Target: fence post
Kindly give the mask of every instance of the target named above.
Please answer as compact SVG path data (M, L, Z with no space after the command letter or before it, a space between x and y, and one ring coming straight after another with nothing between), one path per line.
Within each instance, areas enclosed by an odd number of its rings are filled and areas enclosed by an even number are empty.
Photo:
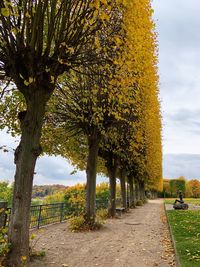
M64 203L61 203L60 216L60 222L64 221L63 220L63 215L64 207Z
M7 215L6 217L7 205L8 203L5 201L1 201L0 204L0 228L3 227L5 227L6 223L6 221Z
M39 230L41 218L42 206L43 205L38 206L40 207L39 209L38 222L37 227Z

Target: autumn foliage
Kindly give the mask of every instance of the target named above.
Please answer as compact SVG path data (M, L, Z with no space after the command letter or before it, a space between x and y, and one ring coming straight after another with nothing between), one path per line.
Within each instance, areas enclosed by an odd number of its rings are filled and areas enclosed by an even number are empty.
M124 206L128 201L130 206L145 198L145 190L162 190L161 114L160 110L157 65L157 45L155 27L152 17L152 9L149 0L119 0L115 1L99 0L82 0L78 2L74 1L55 0L23 1L3 0L0 4L0 55L1 99L0 110L3 111L0 127L7 127L14 134L20 133L21 141L15 152L16 171L12 213L9 234L9 239L13 246L8 261L8 266L19 265L22 256L29 258L28 246L29 240L28 235L29 215L34 168L38 157L43 151L49 154L60 155L68 159L78 168L85 169L87 178L86 189L86 195L80 196L86 199L85 219L90 223L95 223L96 211L96 174L100 173L109 177L110 216L115 216L116 200L116 179L120 176ZM129 201L125 200L127 187L130 192ZM12 90L5 84L9 81L13 84ZM71 190L70 198L74 198ZM18 115L19 122L15 123ZM16 224L18 229L13 229Z

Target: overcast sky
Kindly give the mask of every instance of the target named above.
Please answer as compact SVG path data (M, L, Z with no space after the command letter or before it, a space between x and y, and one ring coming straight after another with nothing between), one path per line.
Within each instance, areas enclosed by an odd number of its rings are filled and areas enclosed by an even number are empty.
M188 178L200 178L199 165L200 167L200 66L200 0L153 0L153 6L155 11L154 16L157 27L159 46L159 63L160 85L160 91L163 119L163 148L164 158L163 163L164 177L172 178L184 175ZM38 160L36 168L36 173L34 182L38 184L50 184L57 183L69 185L79 182L85 182L85 172L79 172L74 175L70 175L73 169L64 159L52 157L44 157ZM11 151L7 153L0 152L0 179L7 179L12 180L14 174L13 153ZM0 146L6 144L13 148L18 144L8 135L4 131L0 133ZM98 181L103 180L100 177Z
M200 0L154 0L153 5L155 12L156 23L159 36L159 58L160 88L162 102L163 120L164 125L163 136L164 140L163 145L164 153L181 153L200 154L200 144L200 104L199 106L200 98L200 35L199 31L200 25Z

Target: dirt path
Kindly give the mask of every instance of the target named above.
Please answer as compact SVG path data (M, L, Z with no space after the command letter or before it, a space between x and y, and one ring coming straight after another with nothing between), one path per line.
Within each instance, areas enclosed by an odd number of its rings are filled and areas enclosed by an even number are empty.
M37 245L37 249L45 248L46 256L43 260L31 263L30 267L38 267L51 266L60 267L64 266L73 267L93 267L97 266L102 267L156 267L154 266L165 267L174 266L174 257L169 239L166 223L162 223L164 219L163 204L162 200L152 200L147 204L132 210L118 219L108 220L100 231L83 233L72 233L67 230L67 224L65 223L55 225L45 228L44 232L38 234L39 238Z

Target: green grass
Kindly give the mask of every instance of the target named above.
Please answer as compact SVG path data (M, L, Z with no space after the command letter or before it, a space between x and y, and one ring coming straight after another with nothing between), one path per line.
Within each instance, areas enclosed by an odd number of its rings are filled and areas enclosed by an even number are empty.
M181 264L182 267L199 267L200 265L200 211L193 211L169 210L171 211L167 211L168 220L172 230L172 233L174 237L176 244L177 251Z
M200 205L200 198L184 198L184 202L189 204ZM175 200L175 198L167 198L164 200L165 204L173 204Z

